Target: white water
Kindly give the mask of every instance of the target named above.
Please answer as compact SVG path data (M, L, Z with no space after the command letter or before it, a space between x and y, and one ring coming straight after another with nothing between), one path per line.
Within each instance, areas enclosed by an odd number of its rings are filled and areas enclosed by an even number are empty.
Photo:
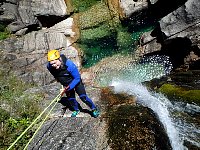
M193 145L199 148L200 148L200 127L197 120L195 120L199 118L198 117L196 118L191 115L192 114L200 114L200 107L196 105L192 104L186 104L182 102L175 102L172 108L169 109L176 113L173 113L178 115L174 115L175 120L176 120L175 124L176 126L179 130L179 135L186 141L187 141ZM181 116L183 117L180 117Z
M102 74L100 74L96 79L99 84L103 86L109 86L107 85L113 86L115 92L125 92L129 94L137 97L137 102L153 110L155 114L157 114L165 129L170 141L173 150L188 150L183 144L184 141L187 141L200 148L199 140L200 142L200 129L192 123L188 123L180 114L185 113L185 106L180 106L173 104L165 97L161 94L149 92L146 87L141 84L142 82L151 80L152 79L159 78L167 74L171 71L172 67L167 57L154 56L149 58L145 59L142 64L137 64L133 65L121 70L118 70L118 73L113 72L108 70ZM200 112L200 107L197 108L193 106L193 108L188 110ZM192 106L187 106L190 107Z
M136 83L140 83L146 81L148 81L155 78L159 78L167 74L171 71L172 67L168 59L170 58L166 57L153 56L144 60L143 63L139 64L135 64L127 66L125 69L118 70L116 74L116 72L114 73L111 71L107 70L107 71L103 73L98 75L95 80L102 86L108 86L113 79L119 79L124 81L128 81Z
M130 83L132 82L118 81L113 81L110 85L114 87L114 91L118 93L119 92L125 92L131 95L133 95L137 96L137 102L149 108L151 108L154 112L159 118L159 119L162 123L167 133L172 146L173 150L182 150L184 149L183 142L179 136L179 133L171 119L170 116L168 109L169 105L172 105L169 100L162 95L160 94L154 94L149 92L145 87L140 84Z

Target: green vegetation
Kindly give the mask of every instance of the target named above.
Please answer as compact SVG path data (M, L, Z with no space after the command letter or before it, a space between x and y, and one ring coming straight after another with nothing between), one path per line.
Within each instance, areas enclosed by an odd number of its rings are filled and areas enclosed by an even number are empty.
M72 0L73 6L75 8L75 12L82 12L87 10L93 5L97 2L101 0L82 0L80 3L80 0Z
M107 22L111 20L112 19L108 8L106 4L102 2L99 2L83 13L80 14L80 28L83 29L93 28L99 26L100 24L104 24L104 22Z
M0 122L1 120L0 129L0 149L2 150L7 149L10 144L15 141L18 136L24 131L39 114L41 112L40 103L42 99L43 95L41 93L37 94L31 94L31 96L28 92L24 92L32 86L25 83L13 76L6 75L6 73L2 71L0 71ZM31 137L32 134L33 136L34 129L27 131L27 133L19 140L15 146L15 149L22 149Z
M6 38L10 36L10 34L7 30L5 25L1 24L0 25L0 40L6 39Z
M184 101L188 103L193 103L193 102L199 105L200 105L200 90L188 90L178 86L169 84L163 84L159 89L160 92L166 94L169 98L173 98L179 100Z
M131 21L131 23L125 21L121 21L118 14L115 9L109 8L105 1L95 0L84 0L82 1L72 0L73 5L79 14L79 26L81 31L80 38L78 42L80 48L84 51L84 56L83 67L87 68L94 65L102 59L116 54L128 55L133 53L135 48L136 48L141 35L145 32L152 30L154 23L145 24L141 26L135 25L135 22Z
M127 53L131 48L132 50L133 44L133 40L131 36L131 33L124 31L126 32L120 31L118 31L117 36L117 44L120 50L125 51L126 49Z
M97 28L84 30L81 31L81 39L82 41L89 40L93 40L106 37L106 36L110 36L111 34L111 32L108 25L105 24Z

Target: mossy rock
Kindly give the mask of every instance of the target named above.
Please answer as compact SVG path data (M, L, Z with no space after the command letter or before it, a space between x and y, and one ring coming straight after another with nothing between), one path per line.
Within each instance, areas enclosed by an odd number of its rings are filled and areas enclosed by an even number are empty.
M190 70L186 71L186 72L177 70L177 71L174 72L170 74L170 77L173 83L176 83L174 84L179 85L186 88L190 90L193 89L199 89L200 91L200 84L198 83L200 76L200 70Z
M108 8L106 4L102 2L98 2L97 4L93 6L88 10L80 14L80 19L79 17L80 23L80 28L82 29L86 29L91 28L97 26L98 26L103 23L108 21L111 20L111 16Z
M98 2L102 0L81 0L81 3L80 0L71 0L74 8L75 10L73 11L78 12L83 12L89 10L87 9L91 9L89 8L94 5ZM66 1L68 0L64 0Z
M85 41L89 40L93 40L103 38L109 36L111 36L112 33L108 24L105 24L101 26L96 28L84 30L81 31L81 41L85 42L83 41L87 40Z
M86 10L79 13L79 25L81 30L92 28L95 28L102 25L102 24L107 23L110 25L110 28L117 28L121 23L118 13L109 6L106 3L106 2L95 0L91 0L87 1L84 1L82 2L80 7L85 7L82 5L86 5L87 9ZM75 1L77 0L73 0Z
M117 34L117 43L120 49L121 48L128 48L133 47L131 45L133 44L132 35L131 33L120 31L118 31Z
M117 28L120 24L120 21L116 19L118 17L111 17L110 10L109 10L107 5L103 2L97 2L97 4L93 5L90 9L82 13L80 13L79 21L79 25L81 30L81 38L80 36L81 41L88 40L93 40L102 38L110 36L112 36L113 33L116 32Z
M198 105L200 105L200 90L188 90L182 87L176 86L178 85L168 84L163 84L159 89L158 91L166 95L167 97L176 99L177 100L181 99L179 100L189 103L193 103L193 102L197 104Z
M170 150L171 148L169 140L165 132L164 128L161 124L156 118L153 114L150 109L140 106L122 105L124 106L120 106L115 109L111 108L108 115L109 121L108 120L109 123L108 134L110 141L108 142L112 149L119 150L124 149L152 149L156 146L159 150L160 149Z
M113 106L116 105L132 104L135 105L136 103L135 97L129 95L125 93L115 94L112 90L111 88L102 88L102 91L101 96L102 100L106 100L105 101L109 106L109 108L108 109Z
M111 88L103 88L101 94L102 102L106 104L107 108L104 118L107 118L108 124L108 130L107 135L109 139L108 143L111 148L116 150L127 149L152 149L156 147L160 149L170 150L171 148L169 140L165 132L164 128L152 111L148 108L138 105L136 105L135 101L135 97L132 96L125 93L114 93Z

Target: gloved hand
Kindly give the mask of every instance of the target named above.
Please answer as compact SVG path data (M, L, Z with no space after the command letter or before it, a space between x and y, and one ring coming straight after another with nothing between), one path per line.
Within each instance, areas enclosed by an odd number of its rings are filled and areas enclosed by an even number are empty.
M61 95L63 95L69 88L69 86L63 87L62 85L63 88L59 91L61 91Z

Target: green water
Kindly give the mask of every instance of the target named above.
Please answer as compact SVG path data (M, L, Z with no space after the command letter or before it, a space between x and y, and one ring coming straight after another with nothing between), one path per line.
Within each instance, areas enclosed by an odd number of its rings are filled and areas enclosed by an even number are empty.
M147 32L152 30L154 26L148 26L150 27L142 28L135 29L135 32L134 30L132 34L132 38L134 41L138 41L143 33Z
M90 67L98 62L103 58L107 57L108 56L112 56L114 54L119 53L119 49L118 51L116 40L112 37L108 38L102 39L101 40L91 41L91 43L81 44L80 46L84 51L84 56L83 67L87 68Z
M79 45L84 52L84 56L83 65L84 68L88 68L94 65L104 58L107 57L117 54L128 55L133 53L142 34L145 32L152 30L153 26L152 26L141 29L135 29L135 30L131 35L130 39L124 39L123 44L124 45L120 47L116 36L114 34L110 37L105 38L103 39L93 40L89 42L82 44L84 43L80 43L80 45ZM129 44L131 39L132 44L130 47L126 46L126 43Z
M99 18L95 21L104 20L103 22L99 22L99 24L95 24L94 26L90 25L86 28L86 24L83 19L89 20L93 17L82 18L81 22L82 28L81 32L81 37L78 42L79 46L83 51L84 55L83 62L83 67L88 68L94 65L104 58L117 54L128 55L133 54L135 49L142 34L145 32L152 30L153 27L156 21L142 17L140 13L130 20L124 21L116 20L111 17L110 20L105 18L105 16L102 17L105 19ZM104 5L99 3L100 1L103 2L102 0L82 0L81 2L78 0L72 0L72 2L75 12L88 13L97 13L97 12L101 13L102 9L106 9ZM96 5L99 4L97 8L100 8L95 12L91 11L91 12L86 12L92 7Z

